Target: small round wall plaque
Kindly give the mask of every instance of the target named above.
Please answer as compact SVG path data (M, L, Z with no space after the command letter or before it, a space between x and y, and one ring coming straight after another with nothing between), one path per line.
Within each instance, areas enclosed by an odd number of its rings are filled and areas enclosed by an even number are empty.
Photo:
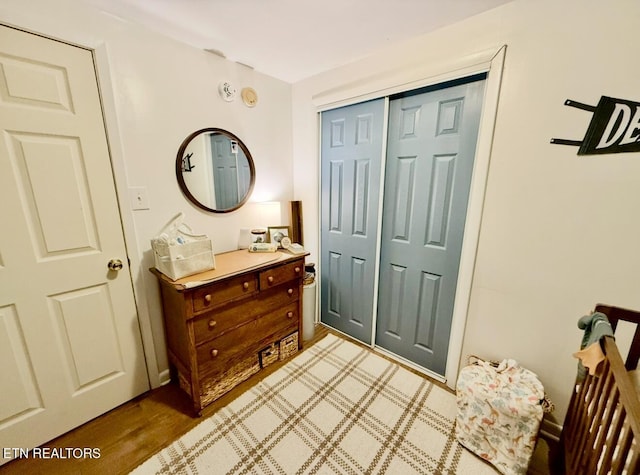
M257 92L253 88L249 87L242 88L241 95L242 99L245 105L249 107L254 107L258 100Z

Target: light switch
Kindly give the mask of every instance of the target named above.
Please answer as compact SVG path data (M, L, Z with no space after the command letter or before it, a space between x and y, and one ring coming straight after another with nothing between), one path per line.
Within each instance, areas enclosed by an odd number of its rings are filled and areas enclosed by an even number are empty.
M145 210L150 209L148 200L147 191L146 187L129 187L129 193L130 201L132 210Z

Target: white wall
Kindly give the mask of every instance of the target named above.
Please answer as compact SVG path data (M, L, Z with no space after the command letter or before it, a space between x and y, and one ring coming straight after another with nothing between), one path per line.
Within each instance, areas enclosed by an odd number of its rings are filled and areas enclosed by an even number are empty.
M460 58L468 58L481 51L508 45L498 108L478 250L462 355L475 354L490 358L514 358L538 374L557 407L555 418L562 422L576 368L572 353L577 350L582 336L575 323L599 301L640 310L640 153L579 157L576 148L549 144L551 137L582 140L592 114L562 105L567 98L595 106L601 95L640 101L640 64L637 60L637 30L640 19L640 2L632 0L595 1L519 0L439 31L392 47L361 61L294 84L293 138L295 198L305 203L305 245L317 256L318 244L318 159L317 104L371 96L375 92L447 73Z
M181 141L191 132L202 127L223 127L242 138L254 156L257 174L255 200L303 200L305 243L317 263L318 235L318 163L317 104L351 99L448 73L458 59L508 44L463 354L473 353L492 358L512 357L538 373L558 408L557 417L563 417L576 362L570 357L582 338L574 323L598 301L640 309L640 222L637 218L640 199L640 158L637 153L578 158L575 148L548 144L551 137L582 139L591 114L563 106L565 98L595 105L602 94L640 101L637 83L640 71L634 37L640 17L640 5L634 0L517 1L432 34L392 46L366 59L293 85L293 116L290 85L86 8L70 0L2 0L0 21L88 47L105 46L108 68L100 65L108 112L108 122L120 192L130 186L147 186L151 209L146 211L123 210L135 281L143 325L146 318L156 350L158 373L167 369L157 286L147 268L152 266L148 241L176 211L184 211L191 226L213 237L217 253L236 247L238 228L272 224L279 216L263 218L257 206L249 206L228 215L210 215L185 202L174 177L174 159ZM241 102L226 103L218 98L216 88L221 79L256 88L260 96L256 109L245 108Z
M186 201L178 187L174 172L177 151L184 138L193 131L206 127L216 127L228 130L242 139L252 154L256 169L256 181L252 200L292 200L291 85L245 67L88 8L71 0L3 0L0 6L0 22L105 52L97 63L107 114L107 123L120 195L134 282L146 346L156 345L150 360L156 359L156 368L150 367L152 384L160 381L158 374L168 370L157 281L147 270L154 265L150 250L150 240L167 221L181 210L194 230L207 233L212 237L216 253L236 249L240 228L286 224L288 217L278 211L265 216L259 206L249 205L229 214L212 214L201 211ZM218 97L217 86L221 80L231 81L239 89L250 85L258 92L259 98L256 108L247 108L240 99L228 104ZM128 186L147 187L150 210L131 212L126 195Z

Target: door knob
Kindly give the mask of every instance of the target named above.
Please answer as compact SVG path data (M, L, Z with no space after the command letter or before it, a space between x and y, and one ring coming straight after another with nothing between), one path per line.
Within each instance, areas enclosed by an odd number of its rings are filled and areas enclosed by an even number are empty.
M112 259L108 262L108 266L109 270L118 271L122 269L123 268L123 264L121 260L119 259Z

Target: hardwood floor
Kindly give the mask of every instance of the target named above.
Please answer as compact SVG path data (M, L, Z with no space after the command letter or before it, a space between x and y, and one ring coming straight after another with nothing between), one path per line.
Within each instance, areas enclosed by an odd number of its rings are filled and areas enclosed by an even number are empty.
M100 458L62 459L17 459L0 467L0 475L47 474L119 474L128 473L154 454L187 432L209 416L286 363L283 361L274 363L239 385L204 409L202 417L192 417L192 408L190 400L176 385L170 384L150 391L75 429L42 446L50 448L84 448L99 449ZM323 326L318 326L313 339L303 345L307 348L328 334L329 330Z
M176 385L170 384L146 393L64 435L42 446L61 449L72 448L99 449L99 458L36 459L32 458L15 460L0 467L0 475L51 474L89 474L93 475L106 474L126 474L157 452L181 436L261 380L286 363L286 361L272 364L206 407L201 418L192 417L192 407L189 399ZM541 454L534 461L535 465L529 473L538 475L547 474L545 454ZM319 324L312 340L305 343L305 350L332 331Z

